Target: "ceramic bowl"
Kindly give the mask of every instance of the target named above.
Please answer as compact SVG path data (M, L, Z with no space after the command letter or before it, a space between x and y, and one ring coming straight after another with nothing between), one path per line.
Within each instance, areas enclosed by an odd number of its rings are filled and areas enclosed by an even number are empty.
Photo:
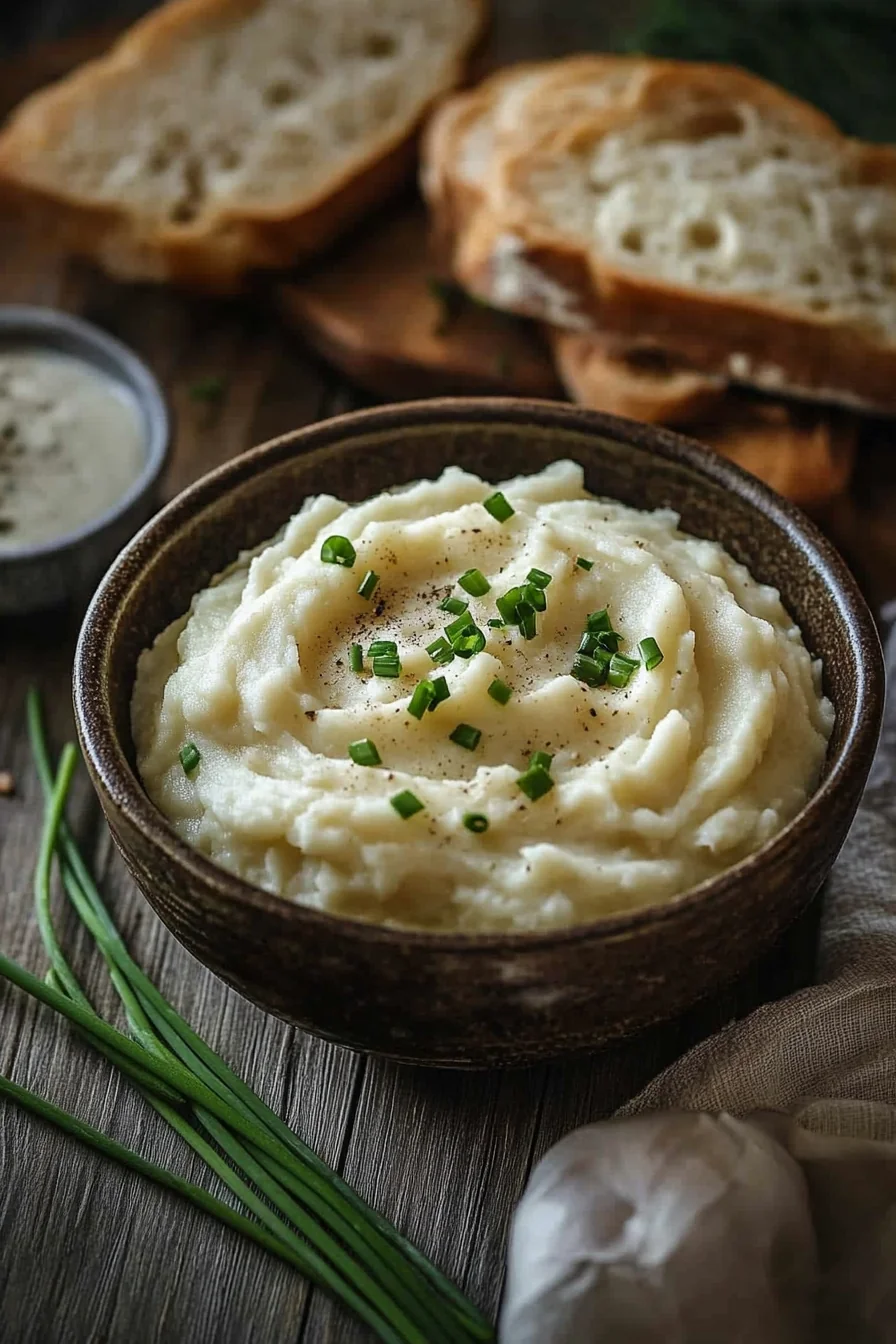
M151 372L130 349L90 323L50 308L0 305L0 348L29 348L65 354L85 362L123 387L134 399L142 422L144 449L143 466L136 480L115 504L98 517L53 541L0 551L0 617L50 608L74 599L84 605L111 558L148 517L154 506L157 487L166 459L170 435L169 417L164 396Z
M844 840L872 761L882 713L883 666L876 628L854 581L836 552L804 517L753 478L690 441L655 428L559 404L503 400L442 400L365 411L306 428L260 447L210 474L161 511L119 556L97 591L84 623L76 656L75 705L83 750L115 840L145 896L178 939L222 979L265 1009L325 1038L403 1060L442 1066L504 1066L592 1048L676 1013L735 977L774 942L820 889ZM525 934L453 935L403 931L336 917L281 900L220 870L181 841L148 799L135 772L129 708L138 655L238 553L269 538L308 496L326 491L356 502L385 487L436 475L451 462L474 470L489 482L536 470L563 456L581 462L589 489L641 508L672 506L689 532L719 541L762 581L776 586L825 668L825 686L838 714L821 783L798 817L756 854L670 903L558 931Z

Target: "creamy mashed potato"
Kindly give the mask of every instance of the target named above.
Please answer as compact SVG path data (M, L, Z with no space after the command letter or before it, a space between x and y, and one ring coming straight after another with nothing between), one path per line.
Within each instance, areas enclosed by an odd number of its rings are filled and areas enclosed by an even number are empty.
M285 898L341 915L441 930L534 929L562 925L667 900L732 865L768 840L799 811L817 782L834 718L820 691L820 671L774 589L761 585L717 544L682 533L672 512L641 512L588 494L578 465L561 462L501 487L516 513L501 524L482 505L495 488L458 469L351 507L329 496L311 499L278 536L195 597L189 613L166 631L140 659L132 709L139 768L149 794L185 840L223 867ZM657 668L637 667L626 687L588 686L570 674L588 614L607 607L623 653L637 657L639 641L652 635L665 656ZM488 641L483 651L435 668L426 648L454 618L438 606L448 594L467 600L456 579L474 566L486 576L492 590L469 600L469 611ZM536 568L552 576L534 639L487 625L499 596ZM444 674L451 696L418 721L407 709L419 681ZM537 749L551 754L551 790L533 802L517 782ZM372 676L367 649L375 638L397 643L402 668L399 678ZM334 533L351 539L358 556L352 569L321 561L322 543ZM362 739L373 741L383 763L376 768L353 764L348 745ZM408 789L424 808L405 820L389 801ZM462 722L482 731L474 751L449 739ZM200 763L187 774L178 755L187 742L198 749ZM356 591L368 569L381 576L370 601ZM513 690L505 706L488 694L496 678ZM488 830L474 834L463 823L472 812L487 817ZM351 670L351 644L364 647L364 672Z

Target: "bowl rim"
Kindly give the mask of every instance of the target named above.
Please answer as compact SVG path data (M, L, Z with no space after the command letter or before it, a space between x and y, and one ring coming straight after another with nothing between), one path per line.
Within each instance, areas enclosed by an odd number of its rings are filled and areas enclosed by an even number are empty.
M68 348L60 351L96 369L109 379L127 388L138 404L144 423L144 462L140 472L128 488L103 512L72 530L46 541L4 549L0 553L0 565L40 560L81 545L123 517L156 483L166 464L172 432L172 419L167 400L158 381L146 363L127 345L91 322L50 306L5 304L0 306L0 346L21 338L22 347L50 351L61 348L53 338L68 337Z
M157 513L119 554L96 590L81 627L75 657L73 687L75 714L81 747L97 790L137 829L191 878L214 886L217 898L227 905L252 908L298 925L318 925L359 943L485 954L541 950L596 937L603 941L632 937L641 927L667 924L692 907L710 903L788 848L799 833L820 823L829 800L844 786L865 780L877 745L883 713L884 662L876 624L856 581L835 548L802 512L749 473L696 442L669 430L565 403L531 399L462 397L431 399L373 407L318 421L259 445L205 474ZM216 865L182 840L149 798L127 759L115 730L103 669L110 624L121 597L134 586L133 564L147 544L163 545L167 535L258 471L277 466L292 457L386 431L406 428L494 421L550 431L568 430L627 444L687 466L734 493L772 520L808 556L851 631L856 652L857 688L844 740L824 779L793 819L765 844L729 868L667 901L551 929L448 932L389 926L327 912L272 894Z

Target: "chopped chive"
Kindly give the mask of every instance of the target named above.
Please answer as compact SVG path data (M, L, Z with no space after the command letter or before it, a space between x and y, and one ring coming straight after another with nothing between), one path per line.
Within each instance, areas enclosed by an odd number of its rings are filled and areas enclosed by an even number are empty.
M441 636L426 647L426 651L436 665L446 665L452 662L455 656L454 651L449 641L444 637Z
M361 644L353 643L350 649L350 663L352 671L356 673L362 673L364 664L363 659L363 650Z
M459 586L474 597L480 597L489 592L491 586L488 581L478 568L471 568L459 577L457 581Z
M538 800L550 791L554 786L554 782L549 773L543 766L535 765L529 767L516 781L518 786L533 802Z
M390 798L390 804L405 821L424 809L424 804L411 790L404 790Z
M622 640L621 634L613 630L607 631L601 631L596 634L597 646L600 649L611 654L617 653Z
M380 576L370 569L365 575L358 589L359 595L363 598L369 600L372 596L380 580Z
M515 511L502 492L498 491L482 502L484 507L498 522L504 523L513 516Z
M528 583L524 587L524 601L526 602L537 611L542 612L546 610L547 602L543 589L536 585Z
M518 604L516 611L520 632L524 638L528 640L534 638L537 632L536 612L530 604L524 601Z
M577 654L572 666L571 673L574 677L592 687L603 685L607 679L610 660L610 656L599 649L591 655L581 653Z
M508 624L517 624L517 605L524 600L524 592L522 588L517 586L510 589L496 600L496 604L502 618Z
M431 705L436 693L432 682L428 680L422 680L415 689L408 704L408 712L417 719L421 720L423 716Z
M349 744L348 753L352 761L359 766L373 767L381 765L381 759L377 747L368 737Z
M651 671L663 661L664 656L656 640L652 637L648 637L639 641L639 650L642 661L647 671Z
M481 834L487 831L489 827L488 819L484 814L476 813L466 813L463 817L463 826L474 834Z
M612 630L612 624L609 614L608 609L606 608L587 614L586 627L589 632L594 633L608 632Z
M541 766L540 767L549 772L553 761L553 755L544 751L538 750L531 753L529 764L529 768Z
M199 765L201 758L200 752L192 742L188 742L181 749L179 753L179 760L186 775L190 775Z
M577 652L591 656L600 647L598 634L586 631L582 636L580 643Z
M430 684L433 688L434 696L428 706L429 712L433 712L439 705L450 698L450 691L446 680L444 676L439 676L431 679Z
M501 618L489 618L487 622L487 627L494 629L502 629L506 627L506 622Z
M547 588L552 581L553 576L546 572L536 568L532 568L527 575L527 582L541 589Z
M482 651L486 646L486 638L483 632L477 627L473 626L454 640L453 645L454 651L459 658L467 659Z
M446 611L457 616L467 611L469 603L466 601L453 596L447 596L439 605L439 609Z
M638 660L616 652L611 658L608 671L608 681L611 686L618 688L625 688L639 664Z
M401 666L400 659L395 655L379 655L372 658L372 670L374 676L385 678L398 678L401 673Z
M449 734L449 739L456 744L470 751L474 751L482 736L481 730L469 724L461 723Z
M594 562L586 558L580 556L576 558L576 566L586 571L590 571L593 568Z
M325 540L322 546L320 559L324 562L337 564L347 568L353 567L356 559L355 549L349 539L340 535L333 535Z
M371 643L368 650L368 655L372 658L383 655L389 655L393 656L397 655L398 647L396 641L386 640L376 640Z
M445 634L453 647L458 638L467 631L475 628L475 622L467 610L461 615L445 627Z
M488 695L502 706L507 704L512 695L512 689L502 680L496 677L488 687Z

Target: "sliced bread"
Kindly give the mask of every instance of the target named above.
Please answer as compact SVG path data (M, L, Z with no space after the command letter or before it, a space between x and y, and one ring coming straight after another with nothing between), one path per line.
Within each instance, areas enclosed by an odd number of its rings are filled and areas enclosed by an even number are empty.
M269 0L174 0L134 26L107 55L23 103L0 137L0 192L49 221L71 249L96 259L120 277L178 281L221 291L237 288L249 268L286 266L318 250L370 205L381 199L412 165L413 134L430 105L458 82L485 17L483 0Z
M849 141L819 112L755 77L734 69L674 62L650 62L626 88L627 96L610 100L562 128L550 118L535 138L506 134L489 161L487 202L466 222L454 248L455 271L463 284L495 305L584 331L597 327L623 337L649 340L684 357L694 368L772 390L856 403L887 411L896 410L896 150ZM531 96L527 117L549 102L544 85Z

